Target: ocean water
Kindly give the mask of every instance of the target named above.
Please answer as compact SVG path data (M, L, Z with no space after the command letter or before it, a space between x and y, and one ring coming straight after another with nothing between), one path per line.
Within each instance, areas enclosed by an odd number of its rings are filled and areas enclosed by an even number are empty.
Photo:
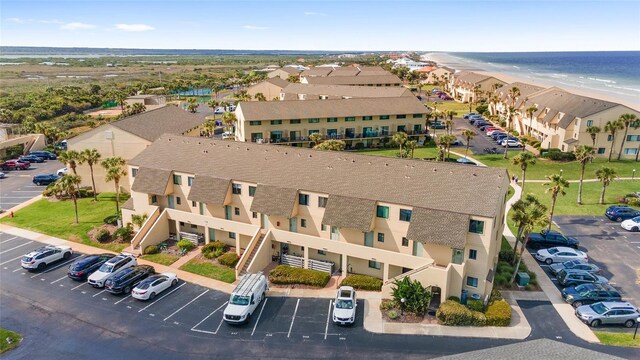
M502 73L532 80L532 84L547 84L565 88L570 91L574 88L597 92L640 105L640 51L617 51L613 52L543 52L521 53L461 53L433 54L435 59L458 70L479 70Z

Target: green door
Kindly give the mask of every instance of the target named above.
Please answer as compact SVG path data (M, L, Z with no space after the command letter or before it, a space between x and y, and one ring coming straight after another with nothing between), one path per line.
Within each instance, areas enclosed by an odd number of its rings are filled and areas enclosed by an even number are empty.
M215 229L211 228L208 228L210 241L215 241Z
M175 207L174 197L173 195L169 195L168 198L168 207L172 209L176 208Z
M364 245L369 247L373 247L373 231L368 232L364 233Z
M265 214L261 214L261 228L263 229L267 229L268 227L268 216Z
M293 217L295 218L290 218L289 222L290 232L297 232L297 218Z
M330 234L331 240L339 240L339 228L336 226L331 226L331 236Z
M231 206L227 205L225 207L225 219L227 220L231 220L232 218Z

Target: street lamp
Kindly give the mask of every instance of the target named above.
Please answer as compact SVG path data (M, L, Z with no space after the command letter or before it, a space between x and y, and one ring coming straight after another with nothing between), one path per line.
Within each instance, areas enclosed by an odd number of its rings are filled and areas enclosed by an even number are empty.
M406 300L407 299L403 297L400 301L401 301L401 315L405 314L404 313L404 308ZM635 339L635 336L634 337Z
M563 174L563 169L560 169L560 176L564 175Z
M633 169L632 172L632 181L635 177L635 175L636 169Z
M636 320L636 330L635 328L633 339L636 339L636 337L638 330L638 326L640 323L640 318L639 316Z

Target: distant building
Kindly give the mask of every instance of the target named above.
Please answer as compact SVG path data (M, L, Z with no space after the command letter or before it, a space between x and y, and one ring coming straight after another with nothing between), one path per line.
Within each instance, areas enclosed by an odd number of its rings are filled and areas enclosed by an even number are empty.
M279 77L273 77L263 81L251 86L247 89L247 93L252 96L252 100L257 100L255 98L256 94L261 93L265 96L266 100L270 101L276 99L278 99L284 87L290 84L285 80Z
M268 78L273 78L277 77L283 79L283 80L287 80L290 75L298 75L302 71L295 67L288 66L280 68L270 71L267 75Z
M387 75L369 75L347 76L311 76L301 77L301 83L306 84L331 85L369 86L401 86L402 82L396 75L391 74Z
M315 100L338 99L361 98L393 97L408 96L414 96L410 90L404 87L380 87L358 86L334 85L318 85L294 83L286 86L280 93L280 100Z
M505 84L507 83L492 76L480 74L473 72L463 71L454 74L450 77L449 84L449 90L455 100L465 103L469 102L473 102L476 97L480 98L484 94L489 94L494 92L496 86Z
M130 106L136 103L144 104L148 111L166 105L166 97L163 95L146 94L144 95L136 95L127 97L125 101L126 105Z

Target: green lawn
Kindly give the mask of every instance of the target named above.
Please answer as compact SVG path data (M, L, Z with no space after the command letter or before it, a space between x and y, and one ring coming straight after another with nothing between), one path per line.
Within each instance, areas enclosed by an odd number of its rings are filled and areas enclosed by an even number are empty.
M393 157L397 157L399 150L398 146L393 148L377 149L366 149L358 151L359 154L370 155L382 156ZM427 147L419 147L414 150L414 158L436 158L438 153L438 149L434 146ZM460 158L452 153L451 155L451 159L455 159ZM464 152L464 149L461 151ZM456 149L453 150L456 151Z
M157 254L150 254L141 256L140 258L149 261L163 265L169 266L170 265L179 259L179 257L177 256L171 255L169 254L159 253Z
M469 113L469 104L465 104L454 101L444 101L438 100L436 104L434 101L429 102L425 102L426 105L431 108L435 108L441 112L456 111L456 117L461 117L465 114ZM472 104L472 105L472 112L478 106Z
M111 193L98 194L98 201L94 203L93 198L78 199L79 224L75 224L75 218L74 205L72 201L55 201L51 202L47 199L42 199L16 212L14 218L6 217L0 219L0 223L30 230L68 240L117 252L121 251L128 245L123 243L101 244L90 240L87 233L95 227L103 224L104 218L115 213L115 194ZM128 195L121 195L121 204L127 200Z
M601 342L602 344L606 345L621 346L636 347L640 347L640 336L637 336L634 341L632 333L620 333L604 332L596 331L595 334Z
M230 268L218 266L206 261L195 259L194 258L179 268L186 271L214 279L229 283L233 283L235 280L235 270Z
M0 354L4 353L18 346L22 338L19 334L2 328L0 328ZM7 339L10 339L11 343L8 342Z

